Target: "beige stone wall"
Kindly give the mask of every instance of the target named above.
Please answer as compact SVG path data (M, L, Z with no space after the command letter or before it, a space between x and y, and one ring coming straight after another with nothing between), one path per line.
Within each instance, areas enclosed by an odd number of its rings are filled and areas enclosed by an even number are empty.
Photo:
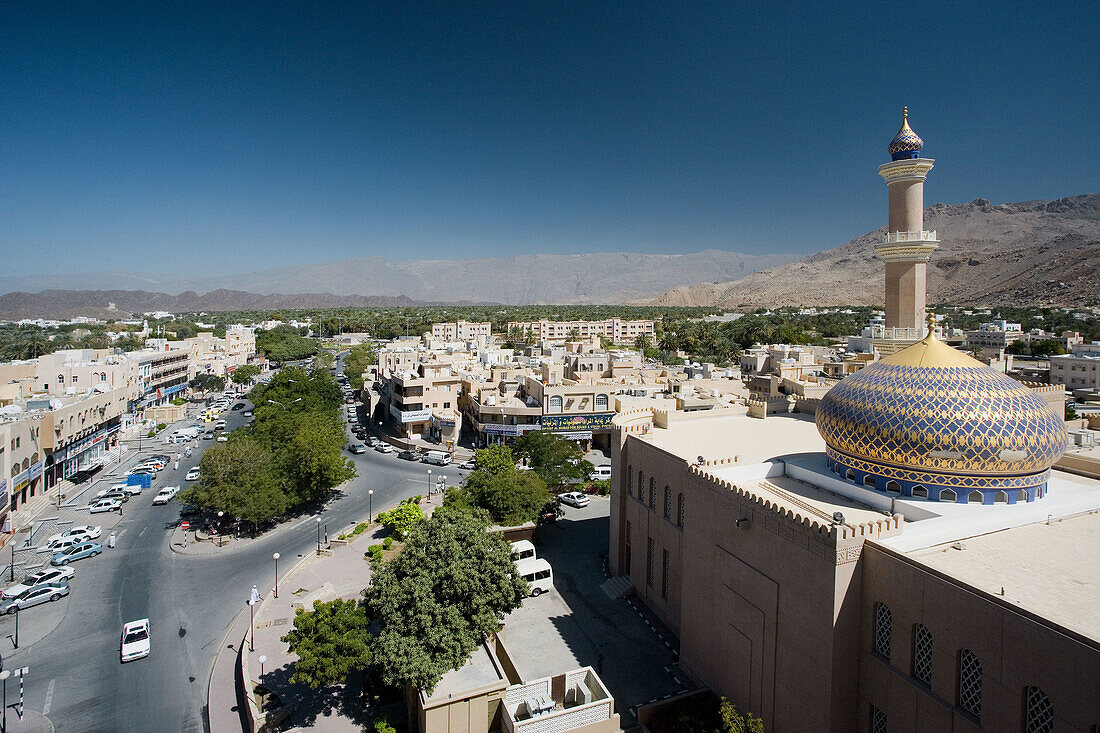
M923 181L910 180L896 182L888 184L889 214L889 232L906 231L920 231L923 227Z
M995 597L947 577L871 541L865 545L861 561L863 596L860 602L858 731L869 731L871 704L886 712L890 731L976 731L980 728L957 707L958 659L962 649L971 649L982 664L982 694L980 731L1023 731L1024 689L1036 685L1050 698L1055 716L1054 731L1092 732L1097 721L1097 682L1100 678L1100 644L1038 618ZM912 680L913 628L920 622L933 634L931 687ZM872 652L875 603L885 602L892 616L891 659L887 660Z
M926 304L926 262L887 262L885 266L886 274L885 310L887 328L919 328L924 324Z

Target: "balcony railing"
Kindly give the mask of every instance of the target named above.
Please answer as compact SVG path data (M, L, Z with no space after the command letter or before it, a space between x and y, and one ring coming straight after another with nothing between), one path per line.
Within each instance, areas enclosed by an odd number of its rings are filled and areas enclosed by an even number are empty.
M927 241L934 242L938 241L936 230L929 231L923 230L918 231L897 231L888 233L883 236L883 244L891 244L911 242L922 242Z

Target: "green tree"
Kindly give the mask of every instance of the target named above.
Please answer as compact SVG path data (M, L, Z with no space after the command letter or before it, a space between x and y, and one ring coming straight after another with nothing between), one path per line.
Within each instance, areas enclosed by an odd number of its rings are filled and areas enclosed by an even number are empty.
M250 384L253 379L262 372L259 366L250 364L246 364L237 367L232 376L233 383L241 385Z
M582 480L592 469L592 464L583 460L583 452L576 444L557 435L543 431L532 431L517 440L515 446L516 453L550 485L559 485L571 480Z
M275 469L272 453L258 441L244 436L234 436L229 442L213 446L204 452L201 461L201 476L200 482L180 493L180 501L202 509L225 512L227 516L238 517L253 524L261 523L284 513L289 507L285 479Z
M353 463L344 456L345 431L338 414L332 410L325 411L317 410L295 414L284 413L275 417L285 423L287 429L282 431L282 440L271 447L276 455L276 461L293 488L296 498L300 501L312 501L322 497L333 488L357 475Z
M446 671L461 668L484 635L497 630L504 615L520 605L527 591L526 582L517 574L507 542L499 535L486 533L483 523L463 512L442 507L412 531L401 554L378 569L365 593L368 609L379 625L373 644L373 656L384 683L395 686L410 685L430 693Z
M515 459L509 447L500 445L475 450L475 465L477 470L494 474L515 469Z
M313 689L345 682L350 672L365 670L371 662L369 621L364 608L355 601L337 599L329 602L314 601L312 611L300 607L295 611L294 628L281 639L298 658L290 679L291 683L305 683Z
M361 344L351 348L345 359L344 373L347 375L350 386L356 390L363 389L363 374L377 364L377 357L374 347L369 344Z
M424 514L419 504L410 499L406 499L393 509L388 511L380 512L377 516L378 521L384 525L392 533L401 537L406 537L424 518Z
M224 377L210 374L199 374L194 379L190 380L189 385L194 389L200 391L205 394L214 391L221 391L225 386L226 381Z
M744 715L740 714L732 703L723 696L719 708L719 715L721 722L721 733L766 733L762 720L750 713Z
M501 525L510 526L536 521L540 510L551 502L551 495L543 479L534 471L519 471L513 467L496 472L476 470L469 474L461 487L448 491L445 497L445 505L478 507L488 513L490 520Z

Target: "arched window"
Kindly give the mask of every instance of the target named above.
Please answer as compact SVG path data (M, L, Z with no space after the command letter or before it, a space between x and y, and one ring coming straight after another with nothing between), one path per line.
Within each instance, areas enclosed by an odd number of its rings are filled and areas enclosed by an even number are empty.
M928 494L927 488L917 485L912 488L912 497L927 498Z
M855 479L855 474L853 470L849 468L846 472L846 479L854 481Z
M914 626L913 653L913 665L912 676L919 681L930 686L931 680L933 649L933 637L929 629L920 623Z
M63 374L59 374L57 378L59 384L64 384L64 376Z
M900 484L896 481L891 480L886 483L886 491L890 493L901 494L901 488Z
M655 480L652 476L649 480L649 500L648 505L650 509L655 510L656 500L656 487Z
M107 380L107 376L105 372L100 372L99 377L101 382L106 382Z
M957 493L950 489L944 489L940 491L939 498L940 501L957 502Z
M551 413L560 413L562 410L562 397L556 395L550 397L548 411Z
M1052 733L1054 729L1054 718L1052 705L1048 697L1039 687L1030 686L1025 689L1025 733Z
M1026 489L1021 489L1017 495L1017 502L1028 502L1028 495Z
M604 394L598 394L595 398L595 409L600 410L608 410L608 395Z
M664 488L664 518L670 520L672 511L672 496L670 488L667 484Z
M984 498L982 492L978 490L973 490L975 491L970 492L967 499L967 503L974 503L981 504L984 502Z
M682 528L684 526L685 514L685 498L682 492L678 494L678 526Z
M982 666L976 655L970 649L963 649L960 654L959 673L958 706L980 720L981 713L982 683Z
M628 465L628 495L633 496L634 494L634 476L632 468L633 467Z
M1008 495L1005 491L1001 490L996 493L994 499L994 503L1008 503Z
M31 459L31 463L37 463L39 460L39 454L35 451L32 455Z
M892 625L892 615L889 609L884 603L878 602L875 606L873 650L889 662L891 647Z
M874 476L868 474L864 476L863 481L864 486L872 488L875 488L876 484Z
M24 458L23 462L22 463L22 469L26 471L29 467L30 463L28 458Z

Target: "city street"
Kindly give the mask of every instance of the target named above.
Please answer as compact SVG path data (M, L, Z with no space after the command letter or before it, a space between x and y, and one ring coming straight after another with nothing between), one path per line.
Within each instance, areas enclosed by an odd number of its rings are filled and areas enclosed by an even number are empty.
M178 517L178 502L153 507L150 501L160 487L187 484L183 476L213 441L196 440L188 444L194 449L193 457L160 472L152 487L128 502L116 530L118 546L98 557L79 561L63 620L41 640L13 651L10 640L4 640L4 668L30 667L26 682L26 708L46 713L57 731L204 731L206 687L212 661L234 617L243 610L253 584L267 594L273 585L273 552L281 553L280 571L285 572L302 556L315 551L318 525L313 516L304 515L257 539L232 543L221 552L199 556L178 555L169 548L171 526ZM321 532L332 538L367 517L372 488L374 513L408 496L427 493L427 466L370 451L353 458L359 474L321 511ZM119 662L119 637L123 623L146 617L151 623L152 651L150 657L123 665ZM36 615L49 613L46 607L28 609L20 618L29 639ZM243 424L242 411L226 411L230 429ZM177 447L157 444L145 452L174 452ZM0 638L11 633L10 619L0 620Z

